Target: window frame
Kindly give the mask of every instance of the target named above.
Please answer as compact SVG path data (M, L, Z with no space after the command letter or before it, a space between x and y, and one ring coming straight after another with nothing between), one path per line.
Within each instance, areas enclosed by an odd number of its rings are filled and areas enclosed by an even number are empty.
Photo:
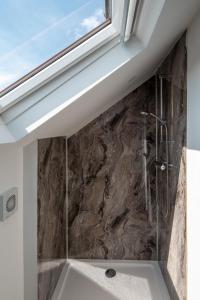
M68 69L72 67L90 54L116 37L121 35L122 23L123 23L124 3L125 0L113 0L111 9L112 15L111 17L112 21L109 19L82 38L62 51L57 54L29 73L0 92L0 113L4 111L9 107L21 100L29 94L37 89ZM107 1L111 3L111 0Z

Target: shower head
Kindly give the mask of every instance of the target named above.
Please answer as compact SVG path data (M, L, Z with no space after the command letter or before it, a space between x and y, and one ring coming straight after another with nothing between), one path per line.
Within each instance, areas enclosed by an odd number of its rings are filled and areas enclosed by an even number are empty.
M144 116L148 116L150 114L147 112L143 111L139 113Z
M143 111L139 113L141 114L141 115L146 117L150 116L154 118L158 121L163 125L167 124L166 123L166 122L167 121L163 120L156 115L150 112L151 113Z

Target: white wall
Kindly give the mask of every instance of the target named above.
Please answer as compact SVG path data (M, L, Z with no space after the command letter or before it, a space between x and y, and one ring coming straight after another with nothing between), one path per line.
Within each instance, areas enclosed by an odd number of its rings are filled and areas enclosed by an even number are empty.
M5 300L23 300L23 228L22 211L23 207L22 200L22 149L15 144L10 145L0 145L0 193L8 189L13 186L19 187L18 208L17 212L8 219L3 222L0 222L0 299Z
M24 300L37 300L37 141L25 147L23 153L23 225L23 235L24 257Z
M187 223L188 245L188 300L199 300L199 293L200 263L199 257L200 253L200 177L200 13L195 19L189 28L187 37L188 57L188 72L187 81L188 79L187 88L188 92L187 99L188 103L187 130Z

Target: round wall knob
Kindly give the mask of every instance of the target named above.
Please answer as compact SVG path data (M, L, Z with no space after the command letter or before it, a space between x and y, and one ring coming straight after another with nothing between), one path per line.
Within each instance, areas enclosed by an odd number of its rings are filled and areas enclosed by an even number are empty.
M162 172L163 171L166 170L166 165L165 164L161 164L160 168Z

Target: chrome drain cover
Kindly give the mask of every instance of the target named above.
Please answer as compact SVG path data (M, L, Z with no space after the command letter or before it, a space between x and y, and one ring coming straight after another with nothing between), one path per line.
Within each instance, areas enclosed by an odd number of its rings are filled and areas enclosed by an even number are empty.
M107 269L105 272L105 276L108 278L112 278L116 276L116 271L115 270L111 268L112 269Z

